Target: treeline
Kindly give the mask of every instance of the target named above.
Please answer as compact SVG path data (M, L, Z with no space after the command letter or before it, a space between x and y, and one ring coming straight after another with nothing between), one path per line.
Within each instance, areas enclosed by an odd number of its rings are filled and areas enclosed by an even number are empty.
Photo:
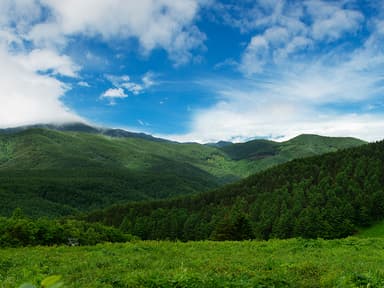
M54 220L46 218L32 219L25 216L20 209L16 209L10 218L0 217L0 247L18 247L22 246L51 245L94 245L98 243L109 242L125 242L134 239L131 235L124 233L120 230L112 227L108 227L97 223L89 223L82 221L71 219Z
M295 160L250 177L238 183L214 191L193 196L170 200L122 205L89 214L85 219L92 222L100 221L105 224L114 226L143 239L178 239L183 241L209 239L225 240L284 238L296 237L315 238L321 237L327 239L344 237L355 233L358 227L366 226L384 218L384 142L378 142L325 155Z

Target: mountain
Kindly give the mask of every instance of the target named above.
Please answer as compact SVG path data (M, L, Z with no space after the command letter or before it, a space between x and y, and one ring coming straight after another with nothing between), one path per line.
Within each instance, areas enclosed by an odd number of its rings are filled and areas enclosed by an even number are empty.
M222 146L221 149L234 160L259 160L251 163L257 163L258 171L265 169L278 164L284 163L293 159L301 158L311 156L318 155L330 152L334 152L338 150L361 145L367 143L362 140L350 137L329 137L307 134L303 134L284 142L277 142L265 140L253 140L248 142Z
M33 125L23 126L12 128L0 129L0 134L11 134L31 129L37 128L55 130L59 131L76 132L81 132L97 134L104 135L112 137L133 138L137 138L161 142L172 142L165 139L153 137L154 136L143 133L139 133L131 132L125 130L119 129L114 129L98 127L91 126L87 124L78 122L73 123L53 124L39 124Z
M215 143L207 143L206 145L210 146L215 147L221 148L226 146L233 145L234 143L227 141L219 141Z
M119 205L100 211L96 211L85 217L89 221L99 221L109 225L113 225L144 239L164 239L201 240L205 239L226 240L285 238L297 237L330 239L344 237L354 234L362 227L367 227L384 219L384 141L317 156L294 160L251 176L237 183L228 185L212 191L176 199ZM312 136L295 137L292 142L308 141Z
M254 145L263 141L240 144L232 144L219 148L194 143L190 144L173 142L138 133L133 133L122 130L98 128L82 124L73 123L66 125L43 125L2 130L0 134L0 198L3 204L0 208L0 214L9 215L15 207L20 207L29 215L35 216L48 215L52 216L70 214L76 211L86 211L128 201L144 201L172 197L206 191L243 178L255 172L291 159L362 144L361 140L346 138L337 139L310 135L282 143L266 141L275 147L274 154L265 155L264 145Z

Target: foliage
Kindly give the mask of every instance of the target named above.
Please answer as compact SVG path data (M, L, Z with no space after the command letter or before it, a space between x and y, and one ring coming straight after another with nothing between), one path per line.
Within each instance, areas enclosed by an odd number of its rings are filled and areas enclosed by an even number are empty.
M48 245L58 245L62 244L69 245L93 245L104 242L125 242L134 238L130 235L126 234L115 228L109 227L96 223L91 223L70 219L52 220L47 218L31 219L23 215L20 209L16 209L11 218L0 217L0 247L16 247L25 246Z
M38 287L44 279L51 275L62 275L62 281L65 287L103 288L108 287L280 287L384 287L384 239L366 239L348 238L340 240L309 240L301 239L233 242L152 242L144 241L122 244L100 244L96 246L74 247L35 247L0 250L0 282L2 288L17 287L23 283L28 282Z
M43 279L38 287L31 284L26 283L21 285L19 288L39 288L37 287L46 288L60 288L64 286L63 282L61 282L61 280L62 276L58 275L53 275L51 276L46 277L48 278Z
M128 225L124 226L124 231L137 235L143 239L170 239L189 240L216 239L233 239L234 223L237 215L243 215L250 223L253 229L253 233L257 239L284 238L296 237L329 239L346 237L355 233L359 227L364 227L384 218L384 142L378 142L325 155L295 160L252 176L238 183L226 186L217 190L193 196L169 200L121 205L117 205L103 211L95 211L85 218L90 221L101 221L106 224L119 227L123 218Z

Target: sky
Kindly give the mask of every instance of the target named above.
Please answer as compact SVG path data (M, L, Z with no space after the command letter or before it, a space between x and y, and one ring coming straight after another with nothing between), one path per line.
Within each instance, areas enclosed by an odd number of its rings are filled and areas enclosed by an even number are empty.
M0 128L42 123L83 122L98 126L126 129L184 142L215 142L221 140L237 142L260 138L282 141L304 133L310 133L331 136L353 136L369 141L382 140L384 136L384 0L170 0L0 0Z

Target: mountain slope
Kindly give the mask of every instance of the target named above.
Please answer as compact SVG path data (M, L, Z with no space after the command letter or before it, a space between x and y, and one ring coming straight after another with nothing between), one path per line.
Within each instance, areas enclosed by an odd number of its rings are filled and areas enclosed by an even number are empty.
M362 140L350 137L329 137L307 134L303 134L284 142L276 142L265 140L255 140L244 143L229 145L220 148L233 159L237 161L242 160L251 160L249 163L249 170L251 173L249 175L257 171L261 171L276 165L281 164L294 159L318 155L330 152L334 152L338 150L362 145L366 143Z
M36 216L69 214L73 212L105 207L112 204L130 201L151 200L206 191L240 179L265 167L274 165L274 161L263 163L266 159L249 158L234 160L230 153L220 148L197 144L183 144L136 134L122 137L111 137L90 126L73 124L54 130L46 128L23 128L0 132L0 193L3 205L0 210L0 214L10 214L15 207L22 207L27 214ZM292 144L288 151L298 150L290 155L279 152L271 157L281 157L280 161L287 161L299 155L301 149ZM360 139L352 143L343 139L336 139L339 149L363 143ZM320 145L325 152L331 148L325 140ZM254 153L262 153L261 148L253 145ZM283 144L275 143L279 148Z
M189 197L145 203L134 203L124 206L118 206L89 214L88 221L101 221L107 224L118 226L127 231L146 239L167 239L198 240L211 238L221 240L237 240L253 238L265 239L298 237L315 238L338 238L354 234L358 229L384 219L384 141L319 156L294 160L254 175L237 183L209 192Z
M172 142L165 139L153 137L153 136L144 133L140 133L130 132L125 130L119 129L114 129L98 127L94 127L87 124L73 122L75 123L53 124L40 124L25 126L16 127L14 128L0 129L0 134L12 134L32 129L47 129L59 131L70 132L82 132L95 134L104 135L112 137L131 138L137 138L161 142Z

